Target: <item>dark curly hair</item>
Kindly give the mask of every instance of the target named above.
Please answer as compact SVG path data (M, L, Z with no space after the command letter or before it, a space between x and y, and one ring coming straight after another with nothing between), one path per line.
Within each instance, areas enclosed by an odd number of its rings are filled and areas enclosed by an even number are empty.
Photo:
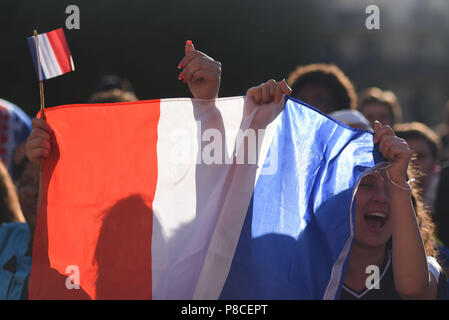
M441 265L441 259L439 259L438 247L435 232L435 225L433 220L431 216L429 208L425 205L422 199L422 191L417 183L412 183L412 187L411 198L423 242L425 250L427 256L431 256L437 259ZM407 175L409 179L420 179L421 174L419 169L411 164L409 164ZM392 245L392 240L391 237L386 246L391 249Z
M293 98L298 93L300 89L309 84L317 84L322 85L329 89L333 97L334 101L333 111L344 109L356 109L357 105L357 95L353 84L340 68L333 64L325 64L320 63L316 64L311 64L297 67L288 77L287 83L291 87Z

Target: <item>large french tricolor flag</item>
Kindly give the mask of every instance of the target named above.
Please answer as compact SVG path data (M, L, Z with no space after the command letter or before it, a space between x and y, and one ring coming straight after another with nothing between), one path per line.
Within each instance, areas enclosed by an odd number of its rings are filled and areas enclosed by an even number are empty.
M75 69L71 53L69 48L62 28L58 28L58 29L45 33L37 35L37 39L33 36L27 38L28 43L35 67L37 76L39 80L46 80L75 70ZM39 48L37 53L36 46Z
M233 97L214 100L168 99L110 104L68 105L46 109L47 120L53 129L51 156L44 161L42 172L42 200L35 235L30 290L30 299L338 299L352 241L354 220L353 201L357 183L364 172L381 160L374 149L372 132L350 128L289 97L279 103L256 106L250 97Z

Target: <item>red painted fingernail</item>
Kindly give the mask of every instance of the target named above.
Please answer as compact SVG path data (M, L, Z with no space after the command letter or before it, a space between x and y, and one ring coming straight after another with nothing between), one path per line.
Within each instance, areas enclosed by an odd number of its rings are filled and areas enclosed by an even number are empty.
M182 67L182 65L180 63L178 66L178 69L181 69Z
M181 72L178 77L178 81L179 80L183 79L184 76L183 72Z
M192 44L192 41L191 40L187 40L186 43L187 44Z

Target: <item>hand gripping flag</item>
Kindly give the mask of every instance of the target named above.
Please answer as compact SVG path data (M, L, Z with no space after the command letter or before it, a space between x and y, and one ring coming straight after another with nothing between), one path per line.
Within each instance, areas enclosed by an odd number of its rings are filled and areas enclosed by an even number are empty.
M37 76L40 81L52 78L75 70L73 60L62 28L60 28L37 36L37 42L33 36L27 38L28 43L35 67ZM36 42L40 51L36 52ZM39 73L39 70L38 56L39 57L40 67L41 69Z
M53 129L51 154L44 162L42 173L42 200L35 235L30 290L30 299L338 299L352 240L354 224L353 200L356 186L363 172L381 160L374 149L372 132L349 128L291 97L280 103L256 106L251 98L235 97L214 100L170 99L107 104L71 105L46 109L47 120Z

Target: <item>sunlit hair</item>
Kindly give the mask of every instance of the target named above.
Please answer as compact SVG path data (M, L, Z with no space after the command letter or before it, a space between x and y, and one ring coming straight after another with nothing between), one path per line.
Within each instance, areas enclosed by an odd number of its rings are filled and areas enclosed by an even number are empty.
M310 84L319 84L329 89L333 96L335 105L333 111L344 109L356 109L357 105L357 95L353 84L340 68L333 64L311 64L303 66L298 66L295 71L289 74L287 82L292 90L292 96L295 97L298 91L303 87Z
M442 146L441 140L437 133L424 124L420 122L411 122L409 123L404 123L398 124L394 126L394 130L397 136L404 139L422 139L426 141L430 148L432 153L433 159L437 161L440 150Z
M8 172L5 166L1 160L0 163L0 223L19 222L26 222L22 212L16 189Z
M424 203L422 196L423 193L421 189L416 182L413 186L411 194L412 201L423 241L427 257L428 256L432 256L438 258L437 244L436 240L435 231L435 225L431 215L430 209ZM408 170L408 177L411 178L420 179L421 171L417 168L410 164Z
M133 92L125 91L121 89L115 88L107 90L101 91L95 93L89 98L88 102L91 103L107 103L126 102L137 101L138 99L134 93Z
M389 90L382 90L376 87L371 87L362 91L359 96L359 103L358 110L362 112L363 108L367 105L373 103L385 105L388 109L391 115L393 120L393 124L401 122L402 118L402 110L395 93Z
M438 250L436 238L435 233L435 225L432 219L429 208L427 208L422 199L422 191L417 183L412 183L412 188L411 197L413 205L424 246L427 256L431 256L439 260L440 265L441 261L438 258ZM407 175L409 179L418 179L420 176L420 170L419 170L411 164L409 164ZM391 237L386 246L391 249L392 245Z

